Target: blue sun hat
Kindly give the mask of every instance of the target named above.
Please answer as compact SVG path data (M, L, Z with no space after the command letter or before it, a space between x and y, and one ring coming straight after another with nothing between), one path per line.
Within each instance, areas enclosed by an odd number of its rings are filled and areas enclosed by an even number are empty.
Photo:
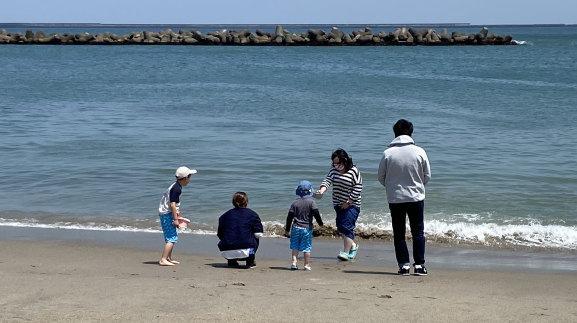
M312 196L313 194L313 187L312 183L306 180L301 180L303 181L300 181L297 187L295 192L297 196L303 197Z

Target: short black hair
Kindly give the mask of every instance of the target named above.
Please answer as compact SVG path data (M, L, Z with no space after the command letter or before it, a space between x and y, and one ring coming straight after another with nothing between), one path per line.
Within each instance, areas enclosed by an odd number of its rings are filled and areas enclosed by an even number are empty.
M393 129L396 138L397 137L403 135L405 135L412 136L413 130L413 124L409 121L404 119L400 119L394 124Z

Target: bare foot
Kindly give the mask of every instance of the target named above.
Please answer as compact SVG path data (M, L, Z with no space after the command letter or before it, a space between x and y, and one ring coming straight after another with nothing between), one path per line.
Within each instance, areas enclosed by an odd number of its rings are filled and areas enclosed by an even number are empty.
M159 263L160 266L174 266L175 264L167 260L160 260Z
M174 264L180 264L180 262L176 260L169 259L168 261Z

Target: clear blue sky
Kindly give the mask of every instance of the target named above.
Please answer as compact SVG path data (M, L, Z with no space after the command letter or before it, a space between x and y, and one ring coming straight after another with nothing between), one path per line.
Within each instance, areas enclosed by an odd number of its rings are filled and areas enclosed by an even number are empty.
M577 23L577 0L412 0L408 1L366 0L215 0L211 1L203 0L96 0L90 1L74 0L3 0L0 9L0 22L37 22L52 23L56 22L73 23L78 22L115 23L172 24L203 24L214 23L233 24L302 23L339 24L356 23L363 24L392 23L439 23L462 22L476 24L498 24Z

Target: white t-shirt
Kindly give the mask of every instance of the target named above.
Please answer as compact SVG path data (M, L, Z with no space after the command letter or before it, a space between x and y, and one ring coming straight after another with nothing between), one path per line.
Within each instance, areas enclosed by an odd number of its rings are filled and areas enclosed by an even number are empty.
M164 193L159 204L159 214L166 214L171 213L170 203L175 202L177 210L179 210L180 202L180 197L182 190L182 186L176 181L168 187L168 188Z

